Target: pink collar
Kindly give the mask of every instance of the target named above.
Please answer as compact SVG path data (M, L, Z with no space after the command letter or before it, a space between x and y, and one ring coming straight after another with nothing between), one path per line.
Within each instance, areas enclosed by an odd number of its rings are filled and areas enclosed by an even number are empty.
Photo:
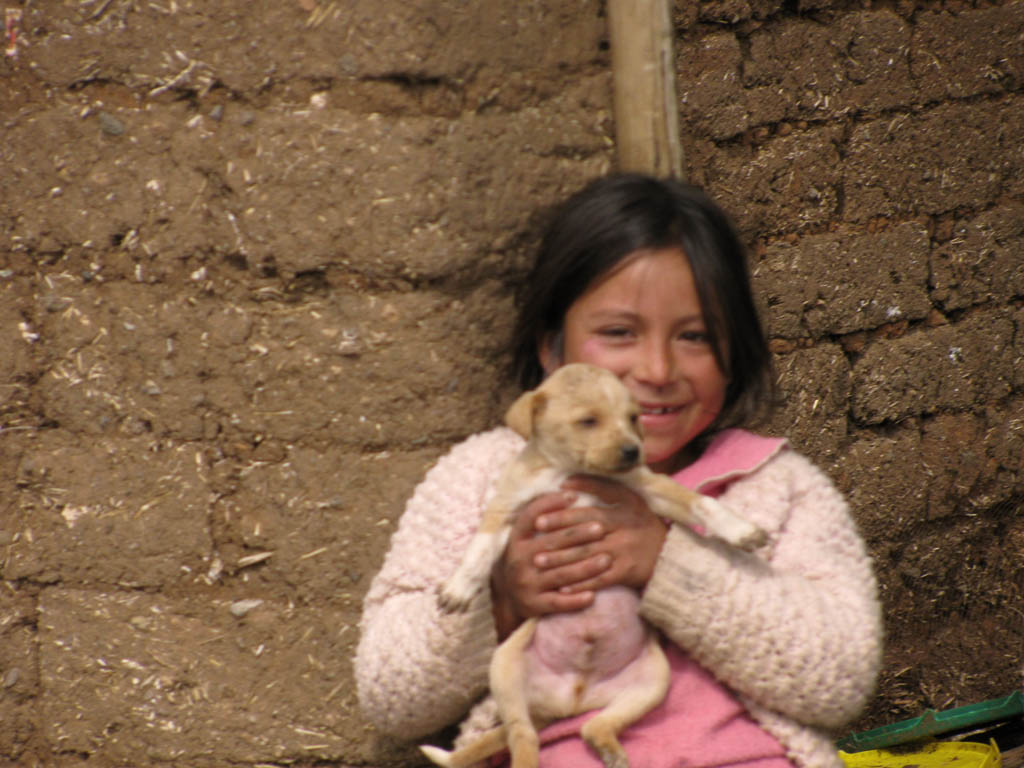
M693 463L676 473L673 478L682 485L710 496L718 496L733 481L754 472L786 447L787 441L783 438L763 437L741 429L729 429L717 434L702 455Z

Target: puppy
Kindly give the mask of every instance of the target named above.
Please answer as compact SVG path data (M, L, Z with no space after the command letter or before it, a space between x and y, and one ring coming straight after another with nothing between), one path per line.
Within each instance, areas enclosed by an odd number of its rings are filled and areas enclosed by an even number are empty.
M508 746L513 768L535 768L538 760L538 729L553 721L596 709L603 709L583 726L581 735L608 768L628 768L628 760L617 735L660 703L669 689L669 666L655 634L638 616L639 595L624 586L598 591L592 606L580 612L550 615L525 621L496 651L490 667L490 687L503 724L454 753L426 745L420 748L435 764L456 768L472 765ZM500 476L493 501L485 508L480 527L454 573L439 589L439 606L446 612L464 611L489 582L491 570L506 546L514 516L522 505L539 495L557 490L570 474L587 474L611 477L638 492L656 514L685 526L697 526L731 544L749 550L764 543L764 532L710 498L702 496L645 467L637 404L615 374L591 365L573 364L560 367L536 389L521 396L509 409L505 422L527 440L525 448ZM580 504L596 504L595 499L580 499Z

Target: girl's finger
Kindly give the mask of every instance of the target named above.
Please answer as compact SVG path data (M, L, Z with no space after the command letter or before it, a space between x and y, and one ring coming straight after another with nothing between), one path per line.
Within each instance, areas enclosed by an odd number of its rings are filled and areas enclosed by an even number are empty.
M601 523L594 521L589 521L538 535L535 540L537 551L551 551L570 548L600 541L607 531Z
M608 575L602 575L592 579L564 586L560 588L560 593L564 595L581 594L592 594L608 587L616 583L614 578Z
M588 523L597 523L602 525L606 531L611 527L623 524L634 518L637 514L630 499L626 503L606 504L602 502L593 505L579 505L550 511L538 515L536 519L537 530L544 533L549 533Z
M576 495L570 492L560 491L555 493L545 494L530 501L521 508L513 523L512 535L522 538L529 538L539 531L538 521L551 515L555 515L564 510L576 500Z
M599 554L582 560L551 568L541 572L538 576L537 587L540 592L565 592L567 587L572 592L578 592L582 589L579 585L590 582L605 573L613 564L612 558L605 554Z
M595 566L573 572L573 578L566 580L558 589L561 594L593 593L612 586L624 583L622 564L609 556L601 569Z
M533 565L538 569L543 571L566 566L594 558L600 558L602 562L610 560L610 555L600 550L598 541L593 543L585 543L575 546L548 549L535 554L532 559Z

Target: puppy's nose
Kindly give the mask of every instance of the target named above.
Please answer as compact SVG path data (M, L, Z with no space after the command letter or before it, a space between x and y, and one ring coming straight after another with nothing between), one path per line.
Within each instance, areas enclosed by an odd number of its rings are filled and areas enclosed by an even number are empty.
M622 446L621 451L622 464L629 466L636 464L639 459L640 453L639 445L632 444Z

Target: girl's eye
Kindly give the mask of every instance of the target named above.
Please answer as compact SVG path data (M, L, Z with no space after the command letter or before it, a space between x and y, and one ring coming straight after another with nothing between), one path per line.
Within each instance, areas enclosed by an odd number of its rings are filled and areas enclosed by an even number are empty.
M705 331L688 331L680 333L679 338L683 341L694 343L706 344L710 342L709 334Z
M598 331L599 335L612 338L624 338L630 335L631 333L630 329L625 327L611 327L607 328L604 328Z

